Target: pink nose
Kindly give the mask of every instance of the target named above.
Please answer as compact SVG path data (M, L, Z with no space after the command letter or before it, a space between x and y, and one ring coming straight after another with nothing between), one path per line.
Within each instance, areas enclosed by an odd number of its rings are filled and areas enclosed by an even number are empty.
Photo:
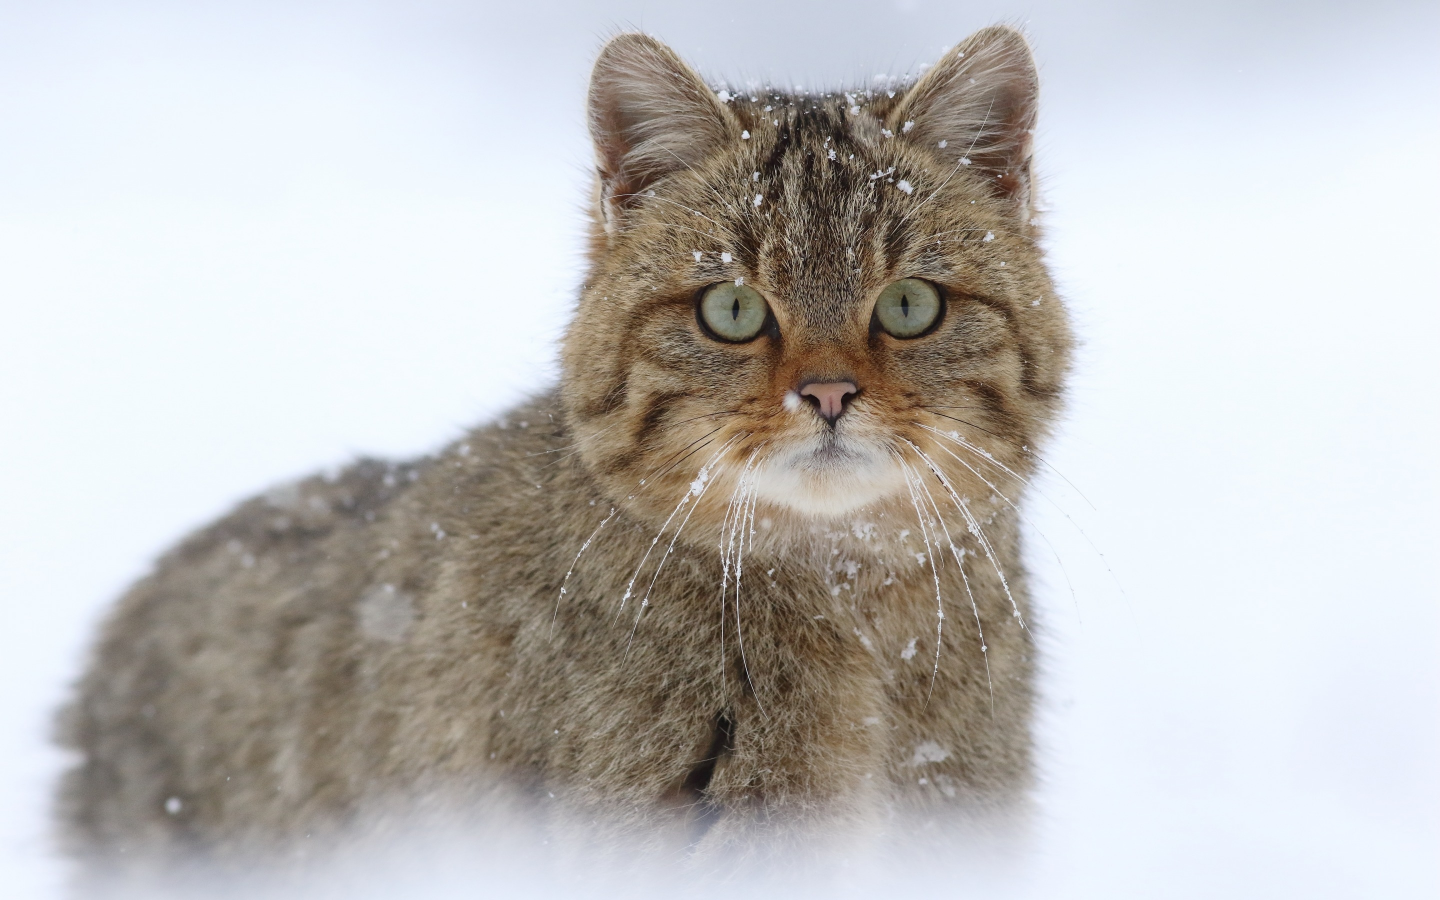
M806 384L799 389L799 394L810 399L821 416L832 425L843 414L847 399L858 392L856 385L847 381L842 382L816 383Z

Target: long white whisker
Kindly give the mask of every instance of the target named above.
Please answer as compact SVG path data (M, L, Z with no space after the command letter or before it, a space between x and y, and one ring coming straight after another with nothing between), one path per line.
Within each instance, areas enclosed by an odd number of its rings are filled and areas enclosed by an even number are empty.
M636 568L629 581L616 613L616 619L628 600L633 594L633 587L643 567L649 556L662 537L671 522L680 511L689 504L694 495L692 490L687 490L655 536ZM726 449L723 445L710 459L702 469L708 468Z
M924 708L928 708L928 704L938 677L938 667L943 625L943 604L937 566L928 530L915 487L916 474L897 453L896 457L901 467L913 505L917 514L917 522L921 530L921 536L925 543L934 582L937 604L937 633L936 654L932 671L932 678L927 695Z
M572 561L560 588L550 628L550 637L553 637L553 632L558 616L558 611L560 604L567 592L568 582L576 568L580 559L602 530L619 511L619 507L612 507L608 516L600 523L583 544ZM637 482L635 492L627 495L626 500L632 500L648 488L647 478L643 477ZM610 429L606 428L599 433ZM701 447L706 446L702 442ZM716 432L712 431L711 436ZM658 542L659 534L656 539Z
M743 641L743 631L740 615L741 591L745 543L748 535L753 551L753 521L755 505L758 493L758 483L752 481L747 493L742 499L739 521L741 530L737 550L736 561L735 596L734 605L738 644L745 676L762 717L768 718L759 697L754 680L751 676ZM756 447L756 455L764 447ZM751 467L747 464L747 476Z
M699 471L696 480L690 485L690 495L694 497L694 503L674 533L665 553L659 562L642 600L642 606L646 605L660 573L669 557L681 533L699 505L704 495L714 482L710 476L710 472L719 456L741 439L745 435L737 435L724 445Z
M726 512L721 524L719 548L722 564L722 582L719 602L721 614L720 627L720 676L723 695L726 682L725 674L726 660L724 648L725 632L726 600L728 593L728 578L736 534L735 518L738 498L742 496L746 476L758 452L758 448L750 455L737 478L728 502Z
M612 507L609 513L584 542L574 558L560 588L552 618L549 637L553 638L554 627L558 618L558 611L562 601L567 592L568 582L581 557L606 525L612 520L618 511L618 507Z
M916 423L923 429L955 443L976 454L986 462L1014 478L1023 485L1030 485L1030 479L1008 467L994 457L991 453L961 437L958 432L948 433L928 425Z
M953 458L978 478L1015 512L1018 516L1038 534L1050 549L1066 581L1074 603L1078 618L1080 614L1077 594L1066 568L1056 548L1045 533L1026 516L1022 510L982 474L965 460L943 445L938 443L938 448Z
M984 636L978 606L969 583L963 558L966 552L961 548L957 547L948 530L948 526L932 494L917 473L915 477L922 489L944 533L949 549L957 564L977 627L977 633L987 678L987 688L989 695L992 717L994 713L993 683L988 662L988 648ZM937 647L937 671L938 669L938 645Z
M741 439L742 435L736 435L716 452L699 471L695 480L691 485L687 497L693 497L694 501L673 534L672 539L658 563L651 580L642 599L627 644L625 656L626 661L643 611L648 607L649 600L662 569L671 554L680 535L713 482L710 476L711 469L719 457L736 442Z
M1105 555L1076 521L1069 514L1064 508L1042 491L1036 491L1057 510L1076 530L1101 560L1122 596L1128 601L1128 595ZM991 454L961 438L958 434L945 432L923 424L919 426L943 439L951 441L975 454L1028 485L1028 481L993 458Z
M922 457L949 494L964 518L969 529L976 538L1000 580L1004 591L1011 603L1013 613L1022 628L1026 628L1025 623L1017 602L1009 588L1008 581L999 563L998 558L983 531L978 520L969 509L967 504L958 494L938 466L914 444L907 441L912 448Z
M1093 510L1099 510L1078 487L1056 467L1039 454L1029 449L1027 445L1022 445L1020 450L1047 467L1051 471L1060 478Z

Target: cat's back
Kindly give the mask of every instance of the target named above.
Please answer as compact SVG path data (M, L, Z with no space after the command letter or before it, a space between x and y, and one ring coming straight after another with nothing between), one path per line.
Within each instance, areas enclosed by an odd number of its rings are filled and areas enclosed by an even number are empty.
M74 701L60 716L60 739L83 757L61 787L61 817L66 840L80 849L124 852L126 845L193 847L285 833L320 820L344 820L368 787L354 773L377 773L386 726L384 670L414 631L449 552L462 540L475 551L483 530L488 543L513 541L519 529L543 527L530 469L544 464L547 433L527 421L545 414L522 406L516 423L502 421L477 430L438 456L407 464L363 459L340 471L276 486L181 541L126 593L106 621ZM460 535L444 531L458 517L489 524ZM484 556L504 557L505 548L493 545Z

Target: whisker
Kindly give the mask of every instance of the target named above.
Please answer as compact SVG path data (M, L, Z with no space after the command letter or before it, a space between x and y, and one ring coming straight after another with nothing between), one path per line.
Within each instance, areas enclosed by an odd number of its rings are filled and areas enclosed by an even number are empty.
M581 546L563 580L552 619L550 634L552 638L560 604L567 592L568 583L582 556L607 524L619 511L619 506L613 507L610 512ZM638 482L634 493L629 494L627 499L633 499L646 490L648 486L645 478L641 478ZM709 434L714 435L718 428Z
M720 677L723 697L727 681L725 677L726 659L724 648L725 633L726 601L731 558L735 540L735 519L737 500L741 495L745 477L758 451L758 447L747 460L733 487L721 525L719 547L722 564L722 581L719 602L721 615L720 624ZM727 541L727 529L729 529L729 536Z
M1065 565L1053 543L1044 532L1027 517L1017 504L1010 499L996 486L987 479L976 469L963 459L942 444L938 444L939 448L958 462L978 478L1005 503L1028 525L1038 534L1050 549L1066 581L1076 608L1077 617L1080 616L1078 597Z
M573 572L581 557L606 525L614 518L618 511L618 507L612 507L609 513L584 542L574 558L563 580L558 594L549 634L549 638L553 639L555 625L558 618L558 611L562 601L567 592L568 583Z
M747 531L753 548L754 531L753 526L755 505L758 492L758 483L752 482L748 495L748 523L743 501L740 522L742 530L737 550L735 589L735 614L737 633L737 641L745 674L757 707L764 718L768 718L759 697L759 693L749 669L743 641L743 629L740 617L740 608L744 550ZM756 447L756 455L764 447Z
M626 649L625 659L628 660L628 654L643 611L648 607L648 602L663 567L671 554L680 535L713 482L710 476L710 471L716 460L745 435L736 435L716 452L715 456L700 469L695 480L691 485L687 497L694 497L694 501L672 536L672 539L657 565L651 580L641 601Z
M913 443L906 441L922 458L936 475L949 494L966 521L968 528L980 544L1000 580L1005 593L1012 605L1013 614L1022 629L1026 627L1017 602L1010 590L1008 582L988 539L984 534L977 519L969 509L967 504L954 490L937 465Z
M663 478L697 452L707 446L712 437L725 427L723 423L694 441L654 467L645 476L643 480L657 480ZM673 459L676 454L685 454L678 459ZM661 466L665 466L664 471L655 472ZM668 460L675 460L667 465Z
M957 564L967 596L972 607L972 611L977 627L977 633L987 678L987 685L992 717L994 716L994 706L993 683L988 662L988 647L984 637L978 606L969 583L963 559L965 550L956 546L948 530L948 526L933 496L916 473L916 481L922 487L927 498L945 535L948 546ZM938 642L936 668L938 672ZM939 635L939 630L937 625L937 642Z
M937 635L936 654L932 671L932 679L926 700L926 707L932 694L935 681L938 675L938 666L941 643L943 620L943 605L941 588L938 578L938 570L935 557L936 553L929 533L935 524L932 520L927 527L926 516L921 506L916 488L916 478L914 472L907 466L902 463L905 473L907 489L917 513L917 522L921 530L922 541L924 540L935 586L937 605Z
M616 614L617 619L629 598L633 595L633 587L646 561L673 519L690 501L692 493L687 490L680 502L665 521L647 549L631 578L627 586ZM722 454L726 448L722 446L711 458L707 466Z
M1030 449L1026 446L1022 445L1020 450L1032 458L1044 465L1058 476L1079 495L1090 508L1098 512L1098 509L1076 485L1046 459Z
M929 410L947 409L952 410L969 410L985 412L995 412L991 408L983 406L960 406L938 405L922 405L917 408ZM1044 422L1049 421L1046 417L1011 411L1007 411L1004 415L1013 415L1033 419ZM967 422L966 424L970 424L974 427L979 427Z
M915 487L915 474L899 454L894 453L902 469L910 496L917 515L917 522L921 530L922 541L924 540L934 582L937 605L937 633L936 654L932 671L932 678L922 710L927 708L938 676L938 668L943 626L943 603L935 555ZM988 656L986 662L988 674Z
M931 414L959 423L983 432L1003 441L1014 444L1014 442L1004 436L969 421L942 413L934 412L934 408L922 406L921 408L931 412Z
M931 426L916 422L918 426L942 438L953 442L976 454L983 461L997 468L1015 479L1023 486L1031 487L1039 492L1039 488L1033 485L1032 480L1026 476L1013 470L995 458L993 454L983 448L968 441L954 432L945 432ZM946 416L942 416L972 427L976 427L972 423Z
M1128 602L1129 598L1123 586L1103 553L1080 525L1071 517L1067 511L1045 493L1036 489L1037 493L1049 502L1076 530L1101 560L1121 594ZM943 439L948 440L978 455L986 461L1028 484L1027 480L995 459L987 452L973 445L956 435L946 433L921 423L920 427Z

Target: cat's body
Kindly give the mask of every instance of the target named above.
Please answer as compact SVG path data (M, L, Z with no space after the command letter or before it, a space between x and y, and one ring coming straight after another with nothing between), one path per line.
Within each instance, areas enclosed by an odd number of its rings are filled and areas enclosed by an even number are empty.
M92 859L249 854L428 796L479 804L496 784L614 833L671 834L703 846L737 846L787 829L815 833L878 822L898 811L1013 809L1031 781L1032 646L1015 508L1037 442L1057 408L1070 340L1029 219L1029 131L1033 118L1033 67L1018 35L995 28L976 36L909 91L794 97L771 91L717 99L658 43L627 35L606 48L592 85L592 121L601 163L591 272L565 346L562 385L412 467L365 463L258 497L180 545L128 594L109 623L65 726L68 741L85 755L62 794L69 835ZM946 307L928 331L902 341L876 329L875 291L907 276L938 285ZM716 339L695 298L741 280L764 295L766 327L740 342ZM959 103L956 92L974 75L991 93Z

